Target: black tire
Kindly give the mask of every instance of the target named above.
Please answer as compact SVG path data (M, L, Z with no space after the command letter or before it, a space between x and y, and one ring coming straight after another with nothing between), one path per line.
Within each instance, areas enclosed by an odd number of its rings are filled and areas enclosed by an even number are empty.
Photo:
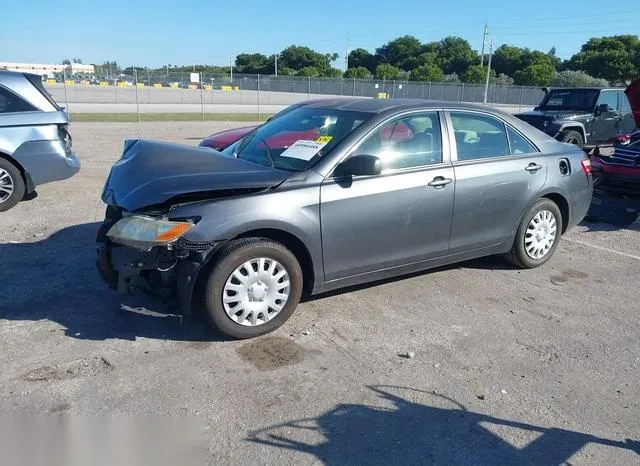
M584 139L582 135L579 131L573 130L565 130L559 134L558 138L561 142L570 143L575 145L583 149L584 143Z
M204 291L204 307L216 328L228 336L238 339L244 339L256 337L273 331L281 326L288 320L295 310L301 297L303 286L303 274L299 263L294 254L281 244L265 238L247 238L233 241L223 247L211 267ZM289 276L289 296L282 310L270 320L257 326L244 326L232 320L226 312L223 305L223 294L225 285L228 279L235 270L247 261L263 257L277 261L285 268Z
M12 208L22 200L25 194L25 184L20 170L14 165L6 159L0 158L0 170L4 171L11 180L13 191L9 197L4 200L0 199L0 212L7 211Z
M542 198L535 203L523 218L518 228L514 242L511 249L505 256L508 261L521 268L534 268L542 265L548 261L553 255L560 240L563 222L561 213L557 205L549 199ZM541 211L548 211L555 217L556 223L556 233L554 241L551 247L543 257L539 258L533 258L527 252L525 244L525 239L528 227L534 217Z

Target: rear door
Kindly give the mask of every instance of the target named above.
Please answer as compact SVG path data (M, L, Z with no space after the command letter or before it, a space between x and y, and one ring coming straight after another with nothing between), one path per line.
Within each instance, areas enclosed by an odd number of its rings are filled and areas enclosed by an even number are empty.
M525 210L535 199L545 183L547 168L546 159L527 138L505 122L492 115L476 111L449 111L447 115L451 141L452 162L455 174L456 187L450 244L450 254L496 245L510 237Z

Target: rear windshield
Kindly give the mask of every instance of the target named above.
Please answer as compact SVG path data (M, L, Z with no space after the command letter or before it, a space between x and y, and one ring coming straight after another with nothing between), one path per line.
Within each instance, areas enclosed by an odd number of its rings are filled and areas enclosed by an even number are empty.
M236 157L267 166L290 171L300 171L308 169L326 155L349 134L364 122L373 116L372 114L359 112L320 108L300 107L285 113L257 128L232 147L230 151Z
M559 89L550 91L539 106L539 108L547 110L579 110L592 111L595 107L596 101L600 91L596 89L577 89L573 90Z
M41 77L36 75L30 74L24 74L25 78L37 89L56 109L61 110L61 106L60 108L48 91L44 88Z

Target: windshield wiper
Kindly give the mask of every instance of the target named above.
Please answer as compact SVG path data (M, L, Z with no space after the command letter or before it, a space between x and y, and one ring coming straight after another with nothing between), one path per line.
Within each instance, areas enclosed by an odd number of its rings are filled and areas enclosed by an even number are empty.
M267 155L270 165L271 168L275 168L275 163L273 158L269 147L266 141L261 137L260 136L260 141L264 144L267 152Z

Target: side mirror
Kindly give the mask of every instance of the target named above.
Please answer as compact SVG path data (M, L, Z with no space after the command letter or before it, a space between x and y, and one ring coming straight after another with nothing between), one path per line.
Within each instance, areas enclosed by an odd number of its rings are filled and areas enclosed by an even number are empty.
M601 104L597 106L595 114L596 116L605 113L609 113L613 111L608 104Z
M337 166L335 170L335 176L339 177L352 176L367 176L378 175L382 172L381 162L378 157L370 155L356 155L349 158Z

